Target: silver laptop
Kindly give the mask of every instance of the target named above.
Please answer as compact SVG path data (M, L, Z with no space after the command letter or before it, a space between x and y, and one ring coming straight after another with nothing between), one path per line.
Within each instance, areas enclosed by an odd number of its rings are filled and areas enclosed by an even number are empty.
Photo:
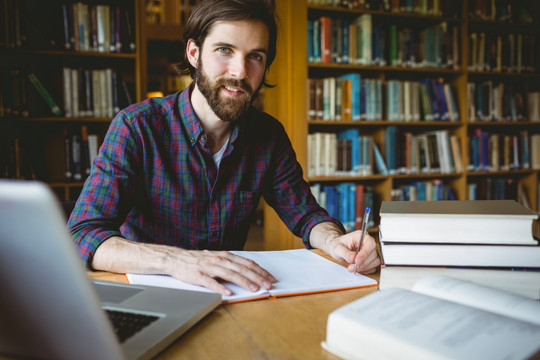
M68 233L64 214L52 191L44 184L37 182L0 180L0 282L2 289L0 296L0 355L42 359L148 359L157 354L221 303L221 296L216 294L149 287L89 280L81 260L78 256ZM143 329L133 334L134 330L115 332L110 317L130 317L140 314L138 321Z

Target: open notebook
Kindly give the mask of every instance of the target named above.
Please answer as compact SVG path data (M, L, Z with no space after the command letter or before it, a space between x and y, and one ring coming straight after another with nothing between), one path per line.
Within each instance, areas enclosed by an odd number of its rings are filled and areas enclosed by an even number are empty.
M296 250L272 251L230 251L233 253L252 260L268 271L278 280L270 290L262 289L256 292L251 292L233 284L225 283L235 294L231 296L223 296L223 301L229 303L267 298L305 294L364 287L377 286L378 282L364 275L350 273L346 268L312 252L304 249L294 249ZM128 281L132 284L145 285L209 292L206 288L185 283L168 276L160 275L149 275L127 274Z

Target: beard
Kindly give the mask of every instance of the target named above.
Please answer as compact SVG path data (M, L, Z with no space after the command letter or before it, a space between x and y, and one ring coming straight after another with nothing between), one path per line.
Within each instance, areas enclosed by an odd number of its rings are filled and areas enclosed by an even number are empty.
M244 80L225 78L218 78L213 81L207 76L202 67L202 63L199 58L195 76L195 82L201 92L206 99L213 112L224 122L232 122L236 121L248 111L262 86L254 91ZM242 89L243 93L239 96L233 97L227 97L222 94L222 87L229 86Z

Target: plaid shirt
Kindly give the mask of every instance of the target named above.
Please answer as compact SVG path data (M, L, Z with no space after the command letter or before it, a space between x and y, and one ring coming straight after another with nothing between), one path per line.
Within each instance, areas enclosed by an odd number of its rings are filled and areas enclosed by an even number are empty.
M315 225L324 221L338 222L316 203L303 176L290 141L282 125L274 118L253 108L235 126L218 170L206 145L207 138L190 102L190 89L162 98L152 98L124 109L113 120L68 223L73 238L81 257L89 264L97 247L110 236L119 236L138 242L164 244L190 249L208 249L237 250L243 248L252 218L261 196L272 206L290 230L309 246L309 233Z

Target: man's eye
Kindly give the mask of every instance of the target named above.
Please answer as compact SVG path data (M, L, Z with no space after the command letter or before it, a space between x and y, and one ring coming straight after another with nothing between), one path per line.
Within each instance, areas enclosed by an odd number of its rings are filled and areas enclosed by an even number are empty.
M263 61L263 57L261 55L257 54L251 54L250 57L252 60L259 61L259 62Z
M223 54L227 54L230 53L230 49L225 47L221 47L217 49L218 52Z

